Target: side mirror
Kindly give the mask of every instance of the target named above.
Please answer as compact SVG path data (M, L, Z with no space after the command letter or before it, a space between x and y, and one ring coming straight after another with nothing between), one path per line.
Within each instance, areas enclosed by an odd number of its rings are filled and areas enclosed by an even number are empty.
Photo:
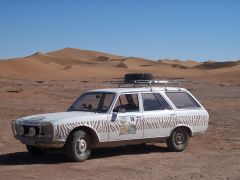
M117 117L117 112L113 112L111 119L112 122L116 121Z

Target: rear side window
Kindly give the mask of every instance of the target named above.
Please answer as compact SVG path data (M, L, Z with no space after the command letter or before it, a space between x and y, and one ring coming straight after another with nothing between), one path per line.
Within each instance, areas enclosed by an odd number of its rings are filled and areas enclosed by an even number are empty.
M188 93L184 92L166 92L166 94L169 98L174 104L178 109L189 109L200 108L200 106Z
M142 95L144 111L151 111L158 110L171 109L170 107L160 94L156 93L143 93Z

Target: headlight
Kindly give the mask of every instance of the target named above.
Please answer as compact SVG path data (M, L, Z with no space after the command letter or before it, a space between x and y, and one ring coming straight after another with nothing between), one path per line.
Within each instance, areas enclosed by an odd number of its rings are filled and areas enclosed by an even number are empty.
M45 122L41 124L41 137L43 138L52 139L54 135L54 128L52 123Z
M36 129L34 127L30 127L29 130L28 136L30 137L34 137L36 134Z

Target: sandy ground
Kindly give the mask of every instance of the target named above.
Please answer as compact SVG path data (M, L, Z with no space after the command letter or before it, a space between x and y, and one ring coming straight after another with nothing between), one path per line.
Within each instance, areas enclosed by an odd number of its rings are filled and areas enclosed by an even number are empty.
M165 144L148 144L144 149L136 146L119 147L94 150L90 159L81 163L72 163L68 161L63 151L57 151L49 152L45 157L33 158L26 152L25 146L13 138L10 123L11 121L20 117L32 114L52 112L65 111L83 90L100 88L112 86L100 79L50 80L40 81L43 79L33 80L1 76L0 83L0 179L77 179L181 179L240 179L240 102L240 83L218 83L201 81L197 81L190 82L184 85L197 97L210 113L210 119L209 128L206 134L191 138L189 147L182 153L169 152Z

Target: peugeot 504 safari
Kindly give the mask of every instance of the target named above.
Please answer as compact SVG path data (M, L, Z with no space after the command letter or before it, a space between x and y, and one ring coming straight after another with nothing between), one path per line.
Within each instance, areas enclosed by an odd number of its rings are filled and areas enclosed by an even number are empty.
M93 148L134 144L141 144L151 142L166 142L170 150L179 152L184 150L188 146L189 138L197 134L203 133L207 130L209 117L208 113L200 103L187 89L178 87L167 87L173 81L162 81L154 80L138 79L130 82L126 81L124 84L144 85L146 87L125 87L106 89L91 90L84 93L74 102L66 112L53 113L28 116L12 121L12 125L14 137L26 145L27 151L33 155L40 155L52 148L65 148L66 154L71 161L83 161L88 159ZM157 87L152 85L158 85Z

